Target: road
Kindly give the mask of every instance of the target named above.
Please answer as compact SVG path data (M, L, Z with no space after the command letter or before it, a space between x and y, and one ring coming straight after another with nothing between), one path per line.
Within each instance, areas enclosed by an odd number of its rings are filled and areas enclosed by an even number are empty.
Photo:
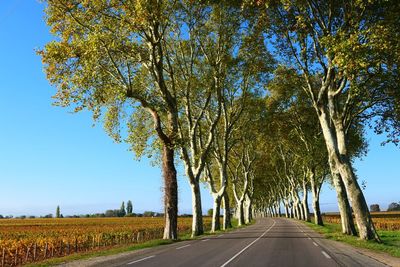
M348 251L338 251L334 246L326 245L321 236L297 221L284 218L259 218L256 223L247 227L219 235L208 236L201 239L174 243L175 244L153 248L95 261L81 262L76 266L129 266L133 267L140 266L188 266L192 267L203 266L214 266L218 267L233 266L305 266L309 267L318 266L328 267L333 266L385 266L385 265L368 257ZM73 263L66 266L74 266Z

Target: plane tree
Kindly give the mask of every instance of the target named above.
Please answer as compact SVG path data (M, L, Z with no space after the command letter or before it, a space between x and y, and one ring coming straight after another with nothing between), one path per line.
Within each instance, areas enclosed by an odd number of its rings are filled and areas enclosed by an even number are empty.
M364 126L369 121L376 120L386 125L394 137L398 131L395 114L398 114L398 61L394 60L399 58L398 47L398 16L393 15L400 10L399 1L289 1L244 1L252 6L259 8L259 20L269 34L267 41L274 45L283 63L292 67L303 77L306 85L303 89L307 93L317 115L323 134L332 175L338 179L339 183L343 183L352 206L361 239L371 239L380 240L373 225L364 196L357 180L349 155L349 129L361 122ZM396 141L396 137L390 140Z
M156 147L161 147L162 166L164 181L164 198L165 220L164 239L177 239L177 184L174 157L178 136L178 102L175 85L171 82L166 58L171 28L169 23L176 8L175 1L82 1L48 0L46 10L47 22L56 38L45 46L40 52L49 81L58 87L54 97L58 105L65 107L74 107L75 112L86 109L93 112L94 119L103 118L106 130L116 141L121 141L121 127L131 128L140 133L137 144L133 144L139 157L147 146L148 136L155 136L152 140ZM152 126L151 130L147 127L142 131L139 126ZM153 125L147 124L150 119ZM136 137L131 136L134 142Z

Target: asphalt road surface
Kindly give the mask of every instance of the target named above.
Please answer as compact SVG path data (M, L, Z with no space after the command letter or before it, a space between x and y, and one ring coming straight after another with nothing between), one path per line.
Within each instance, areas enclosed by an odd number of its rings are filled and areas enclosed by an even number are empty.
M339 251L334 247L324 244L322 237L304 225L294 220L282 218L261 218L253 225L227 233L205 237L197 240L178 242L171 245L167 245L103 259L101 260L77 264L81 266L129 266L133 267L140 266L187 266L191 267L204 266L213 266L217 267L234 266L305 266L309 267L352 266L386 266L381 263L363 255L352 255L352 251Z

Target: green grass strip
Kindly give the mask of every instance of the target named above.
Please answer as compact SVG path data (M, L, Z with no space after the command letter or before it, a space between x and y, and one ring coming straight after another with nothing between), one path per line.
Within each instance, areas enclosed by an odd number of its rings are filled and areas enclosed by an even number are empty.
M378 231L379 236L381 237L382 243L378 243L372 240L362 240L357 237L342 234L340 224L324 223L324 226L320 226L313 223L307 223L306 221L306 225L318 232L322 234L328 239L329 239L346 243L356 247L364 248L376 251L385 252L395 257L400 257L400 231Z

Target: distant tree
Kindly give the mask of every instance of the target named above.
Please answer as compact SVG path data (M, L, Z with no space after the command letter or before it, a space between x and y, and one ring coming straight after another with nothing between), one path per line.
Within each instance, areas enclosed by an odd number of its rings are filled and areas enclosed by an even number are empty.
M105 215L105 217L117 217L119 212L121 211L118 210L106 210Z
M377 212L381 211L380 208L379 204L371 204L370 207L370 211L373 212Z
M48 214L43 217L44 218L53 218L53 215L52 214Z
M133 206L131 200L128 200L126 209L127 213L127 215L131 215L133 211Z
M400 202L398 203L392 202L394 203L389 204L387 211L400 211Z
M125 205L124 200L121 205L119 213L119 217L124 217L126 214Z
M3 219L4 218L3 215L0 215L0 219Z
M212 216L213 214L213 209L208 209L207 214L208 216Z
M61 217L60 214L60 206L57 206L56 211L56 218L60 218Z
M156 212L150 211L146 211L143 213L143 217L154 217L155 213Z

